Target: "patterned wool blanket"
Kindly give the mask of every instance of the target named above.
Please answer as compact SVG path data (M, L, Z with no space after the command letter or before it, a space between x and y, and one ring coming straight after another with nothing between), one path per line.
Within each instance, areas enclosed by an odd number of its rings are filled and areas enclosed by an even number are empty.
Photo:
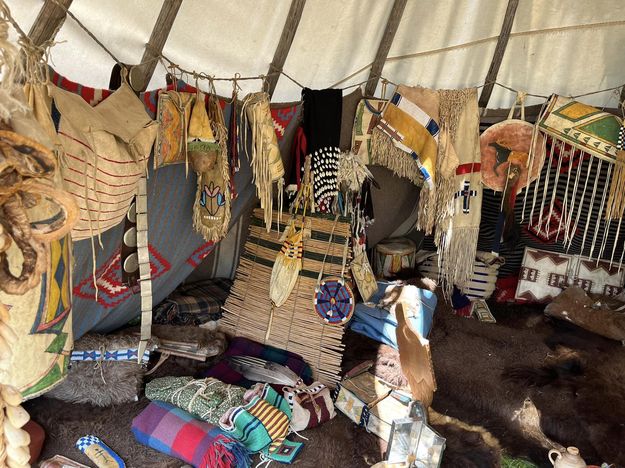
M226 384L216 379L210 378L197 380L192 377L179 377L167 376L155 379L146 384L145 391L146 397L152 401L161 401L170 403L190 413L195 417L212 424L217 425L221 416L230 408L243 404L243 397L246 390L242 387Z
M193 229L192 214L196 183L194 174L185 175L184 165L172 165L153 172L149 163L148 200L149 247L152 273L153 302L157 304L167 297L178 284L182 283L214 248L213 243L204 241ZM95 264L95 275L98 286L97 299L93 278L92 248L89 239L74 243L73 289L74 333L77 339L88 331L107 332L120 327L139 314L140 306L140 296L124 285L121 280L120 250L123 228L121 223L104 232L101 237L101 247L96 241ZM247 158L241 158L241 167L234 177L239 197L232 203L231 226L255 203L251 172ZM281 152L287 154L300 106L294 104L272 107L271 112ZM112 95L113 91L90 88L71 81L54 72L51 79L53 84L80 96L92 106ZM141 93L140 98L152 119L156 115L158 90ZM195 88L178 81L176 90L186 92L195 92ZM231 117L231 107L221 100L226 121Z
M154 309L153 322L160 324L183 325L199 325L211 321L215 321L222 317L221 308L225 302L232 284L231 280L216 278L181 285Z
M138 442L159 451L187 462L198 468L244 468L249 466L250 462L248 453L243 446L234 440L217 427L206 422L195 419L188 413L165 402L156 401L151 403L132 421L132 431Z

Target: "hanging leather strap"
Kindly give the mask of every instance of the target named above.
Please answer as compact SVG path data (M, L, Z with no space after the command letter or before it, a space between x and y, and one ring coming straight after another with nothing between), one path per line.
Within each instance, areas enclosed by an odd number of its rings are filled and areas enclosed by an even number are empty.
M139 274L139 280L141 300L141 325L140 340L138 356L139 363L147 347L148 341L151 337L152 313L152 291L151 274L148 241L147 195L147 176L145 175L140 178L138 185L138 192L136 200L137 254L138 252Z
M517 91L517 95L514 104L512 105L508 115L507 120L513 119L515 110L517 105L519 105L520 111L520 120L525 121L525 100L527 93L522 91Z
M333 237L337 223L338 223L339 215L337 214L334 221L329 238L327 247L319 273L317 281L317 286L318 288L321 284L322 279L326 261L328 255L332 244ZM344 270L345 264L345 256L343 259L343 268L342 275Z

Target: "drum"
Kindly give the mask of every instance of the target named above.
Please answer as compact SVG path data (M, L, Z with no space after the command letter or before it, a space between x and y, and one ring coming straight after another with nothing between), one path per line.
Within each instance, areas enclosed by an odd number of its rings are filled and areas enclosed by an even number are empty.
M386 239L377 244L374 249L374 271L377 278L393 279L401 272L407 270L413 271L415 264L415 260L416 246L412 240L405 238L393 238Z

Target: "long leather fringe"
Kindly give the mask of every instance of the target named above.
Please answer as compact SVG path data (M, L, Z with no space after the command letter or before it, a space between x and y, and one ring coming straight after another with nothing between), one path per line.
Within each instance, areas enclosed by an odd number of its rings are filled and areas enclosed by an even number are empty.
M371 154L370 156L372 165L379 165L387 168L400 177L408 179L417 186L421 186L423 182L420 171L416 162L409 154L396 147L392 142L391 138L378 129L374 129L372 133L371 142Z

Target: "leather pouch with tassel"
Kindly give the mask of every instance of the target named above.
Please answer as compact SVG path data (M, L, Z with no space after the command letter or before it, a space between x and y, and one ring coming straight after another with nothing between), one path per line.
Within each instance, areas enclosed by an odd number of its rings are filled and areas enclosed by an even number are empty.
M216 141L206 109L204 96L200 95L195 102L190 119L187 149L189 159L193 168L197 174L197 189L193 212L194 228L208 241L218 241L226 235L230 219L230 205L231 199L229 181L230 176L225 141Z

